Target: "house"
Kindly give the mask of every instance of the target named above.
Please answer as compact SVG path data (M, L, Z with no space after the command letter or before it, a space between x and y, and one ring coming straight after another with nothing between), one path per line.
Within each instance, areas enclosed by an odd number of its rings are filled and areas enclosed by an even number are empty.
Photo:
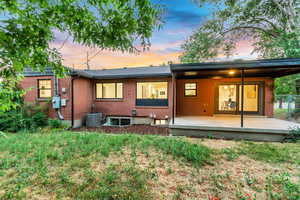
M273 114L274 90L274 78L292 74L300 73L300 59L276 59L241 61L180 64L172 64L168 66L127 68L94 70L73 70L67 77L60 79L55 83L55 78L49 68L44 73L27 70L24 74L25 78L20 85L24 88L35 87L24 96L26 102L33 102L46 103L55 93L55 85L59 85L57 92L61 99L61 107L58 109L63 118L75 127L83 125L86 114L93 112L101 112L109 119L119 117L129 119L131 124L149 124L158 125L167 124L176 125L176 118L180 126L180 120L190 116L202 117L202 119L209 119L214 122L214 116L219 116L238 119L238 127L244 127L246 119L251 116L258 117L262 119L272 118ZM53 108L49 114L53 118L56 113Z
M72 72L66 77L58 80L58 91L62 103L60 112L64 119L75 127L80 127L84 122L86 114L93 112L100 112L109 118L124 117L131 119L131 124L145 124L162 123L166 124L172 115L172 81L170 67L143 67L114 69L92 70L76 70ZM34 88L27 92L24 98L26 102L36 102L44 104L48 103L51 107L50 99L54 96L55 90L55 77L49 68L43 73L32 71L28 68L24 74L25 77L21 83L21 88ZM54 109L50 109L49 116L55 117L56 113Z

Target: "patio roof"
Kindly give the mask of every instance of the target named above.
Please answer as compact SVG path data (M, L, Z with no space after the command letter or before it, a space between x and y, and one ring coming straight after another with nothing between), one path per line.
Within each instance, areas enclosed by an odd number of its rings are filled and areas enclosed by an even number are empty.
M201 77L205 78L212 77L241 77L241 70L244 70L245 77L279 77L292 74L300 73L300 58L286 58L284 59L273 59L255 60L239 61L217 62L196 63L184 64L171 64L170 68L177 78L196 78Z

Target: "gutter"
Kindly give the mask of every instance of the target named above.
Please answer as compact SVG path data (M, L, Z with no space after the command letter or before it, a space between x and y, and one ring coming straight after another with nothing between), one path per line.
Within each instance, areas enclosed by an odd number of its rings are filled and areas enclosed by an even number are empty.
M77 70L76 73L78 75L86 78L95 79L116 79L139 78L143 78L160 77L172 77L171 69L170 72L155 73L151 74L144 74L140 73L136 74L128 74L124 75L120 74L104 75L95 75L91 73L87 72L83 70Z

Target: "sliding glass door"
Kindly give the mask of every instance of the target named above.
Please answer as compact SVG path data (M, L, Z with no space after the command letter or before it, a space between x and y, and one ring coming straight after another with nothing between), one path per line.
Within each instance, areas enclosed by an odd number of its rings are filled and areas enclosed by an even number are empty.
M232 84L233 85L219 85L218 90L218 101L219 99L218 107L218 111L226 113L227 112L231 113L236 111L237 105L237 86Z
M245 112L259 112L259 85L255 84L251 85L244 85L244 108L243 108ZM239 89L239 111L241 111L241 103L242 97L241 99L242 93L242 88L240 84Z
M221 84L217 86L217 91L216 99L217 97L216 106L216 113L222 113L237 114L241 111L242 93L242 88L241 84L235 83L236 84L229 83L227 84ZM246 82L244 86L244 112L248 113L257 114L262 114L261 112L263 103L261 98L262 96L262 85L257 83L250 83Z

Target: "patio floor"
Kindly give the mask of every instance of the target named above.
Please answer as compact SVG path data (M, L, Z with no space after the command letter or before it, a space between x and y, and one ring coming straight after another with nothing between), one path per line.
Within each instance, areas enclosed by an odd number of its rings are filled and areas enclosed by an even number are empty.
M198 126L203 127L236 128L240 128L240 115L215 115L213 116L188 116L176 117L174 121L174 126ZM300 126L300 124L294 122L283 120L261 116L244 116L244 128L258 129L279 130L289 130Z

